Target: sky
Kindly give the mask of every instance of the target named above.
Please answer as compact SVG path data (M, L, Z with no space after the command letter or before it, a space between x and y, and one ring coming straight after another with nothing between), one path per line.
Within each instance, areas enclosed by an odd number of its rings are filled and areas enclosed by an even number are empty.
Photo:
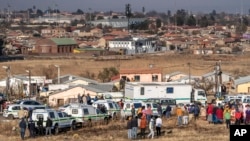
M35 5L37 9L45 10L49 7L53 8L57 6L60 11L66 11L75 12L78 8L85 12L89 12L90 7L92 11L110 11L125 12L125 4L130 3L132 11L142 11L142 7L145 7L145 12L154 10L160 12L166 12L170 9L173 13L177 9L182 9L192 11L192 13L196 13L200 12L205 13L209 13L213 11L211 10L216 10L216 12L239 13L248 14L248 10L250 9L250 0L0 0L0 9L1 11L8 8L8 4L10 10L25 10L31 8Z

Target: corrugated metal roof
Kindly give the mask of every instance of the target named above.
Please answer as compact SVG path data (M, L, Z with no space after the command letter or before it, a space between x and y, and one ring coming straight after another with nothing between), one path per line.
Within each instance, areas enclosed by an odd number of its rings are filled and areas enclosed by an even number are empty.
M235 80L234 79L234 83L237 87L237 85L246 83L250 82L250 76L247 76L239 78Z
M76 45L77 43L74 39L70 38L51 38L51 39L55 44L60 45Z

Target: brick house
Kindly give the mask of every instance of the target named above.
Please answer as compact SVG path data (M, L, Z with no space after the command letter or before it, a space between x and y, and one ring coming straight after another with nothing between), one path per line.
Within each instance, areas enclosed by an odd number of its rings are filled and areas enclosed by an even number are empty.
M50 39L43 39L37 40L35 48L35 53L73 53L73 50L78 46L77 42L73 39L69 38L52 38Z

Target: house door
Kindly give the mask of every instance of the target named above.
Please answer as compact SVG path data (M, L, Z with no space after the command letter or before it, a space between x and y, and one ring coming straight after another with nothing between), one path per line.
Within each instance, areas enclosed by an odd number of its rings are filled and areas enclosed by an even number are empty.
M61 106L64 105L64 99L58 99L57 102L57 106Z

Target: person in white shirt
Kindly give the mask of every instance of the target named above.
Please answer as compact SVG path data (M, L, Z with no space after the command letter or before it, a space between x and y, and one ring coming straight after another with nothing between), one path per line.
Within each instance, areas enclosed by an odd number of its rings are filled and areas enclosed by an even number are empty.
M148 137L153 136L151 137L153 140L154 136L154 119L152 115L151 114L151 118L149 124L149 128L150 132L147 137L150 138Z
M156 120L156 128L157 136L160 136L161 135L161 131L162 121L161 116L158 116Z

